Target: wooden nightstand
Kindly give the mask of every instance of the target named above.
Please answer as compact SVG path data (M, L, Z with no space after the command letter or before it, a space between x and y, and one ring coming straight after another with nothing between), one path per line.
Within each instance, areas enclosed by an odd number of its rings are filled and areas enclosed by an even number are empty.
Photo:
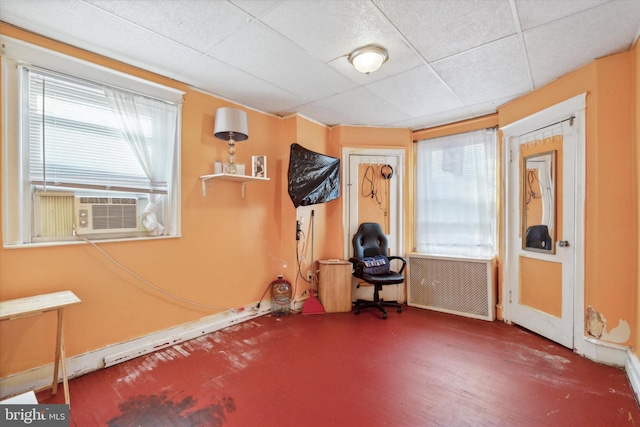
M336 260L318 260L318 297L324 308L326 313L339 312L349 312L352 308L352 264L348 261L334 259Z

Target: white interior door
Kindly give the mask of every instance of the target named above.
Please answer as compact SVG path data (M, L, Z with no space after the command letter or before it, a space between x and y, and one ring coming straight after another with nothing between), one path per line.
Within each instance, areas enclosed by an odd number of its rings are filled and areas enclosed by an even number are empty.
M511 321L572 349L574 344L574 306L576 238L575 231L575 175L577 132L572 119L523 135L512 137L507 140L509 152L508 181L508 224L507 228L509 273L507 302Z
M345 259L349 259L353 253L351 240L361 222L380 222L387 237L391 255L403 255L403 230L401 210L402 202L404 151L400 150L360 150L356 152L345 152L343 157L344 161L345 216L347 227L345 227ZM394 286L385 286L380 295L383 299L404 302L404 284ZM373 299L373 290L371 286L357 288L354 280L353 293L353 299ZM373 204L373 208L366 207Z

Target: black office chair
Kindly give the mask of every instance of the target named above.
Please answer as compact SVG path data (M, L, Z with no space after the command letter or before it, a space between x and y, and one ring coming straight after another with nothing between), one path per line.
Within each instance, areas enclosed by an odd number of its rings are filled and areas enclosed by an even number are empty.
M400 284L404 282L403 271L406 265L406 260L398 256L388 256L388 243L380 225L376 223L362 223L352 239L354 254L350 260L353 265L353 275L363 281L374 286L373 301L358 299L355 303L354 313L358 315L361 308L376 307L382 312L382 318L387 319L387 313L384 307L389 306L396 307L398 313L402 312L402 305L396 301L385 301L380 299L379 292L383 286ZM391 270L390 260L398 260L402 261L402 266L398 272Z

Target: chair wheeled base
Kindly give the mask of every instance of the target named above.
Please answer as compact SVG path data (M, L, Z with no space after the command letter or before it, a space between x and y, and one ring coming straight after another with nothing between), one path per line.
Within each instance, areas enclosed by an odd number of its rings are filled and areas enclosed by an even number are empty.
M379 298L379 291L382 285L374 285L375 287L373 300L366 300L358 299L354 304L354 314L359 315L360 313L360 309L374 307L382 312L382 319L387 319L387 310L383 307L396 307L398 313L402 313L402 304L395 301L385 301Z

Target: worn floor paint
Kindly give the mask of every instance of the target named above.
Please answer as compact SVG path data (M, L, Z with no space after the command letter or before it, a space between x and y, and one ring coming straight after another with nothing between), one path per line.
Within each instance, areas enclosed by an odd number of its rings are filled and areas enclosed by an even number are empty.
M164 426L222 427L226 419L226 413L235 411L235 405L232 398L225 398L213 404L209 404L203 407L198 407L198 400L190 396L176 402L167 398L167 392L159 395L139 396L133 397L119 405L121 413L107 422L108 427L151 426L157 427Z
M72 426L362 426L640 426L640 410L623 370L597 364L576 355L567 349L522 329L499 322L487 322L408 307L400 314L391 311L387 320L381 320L375 312L363 311L358 317L351 313L336 313L312 316L261 317L70 381ZM62 392L53 398L44 390L37 395L40 403L62 403Z

